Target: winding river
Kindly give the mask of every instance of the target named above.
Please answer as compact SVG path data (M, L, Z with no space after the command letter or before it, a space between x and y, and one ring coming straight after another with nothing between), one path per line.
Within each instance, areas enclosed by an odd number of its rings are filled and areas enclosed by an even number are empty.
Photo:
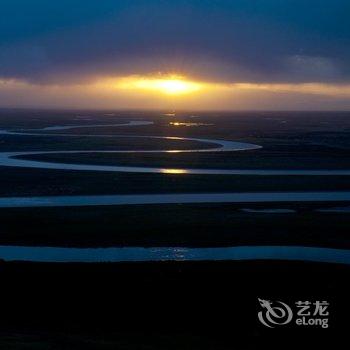
M22 197L0 197L0 208L42 207L65 207L88 206L101 206L136 205L173 204L218 203L272 203L305 202L350 202L350 191L325 191L323 192L253 192L219 193L196 193L162 194L143 194L121 195L92 195L54 196Z
M213 248L181 248L171 247L149 248L136 247L112 248L67 248L12 246L0 246L0 258L9 261L62 262L105 262L189 260L194 261L217 260L290 260L350 264L350 250L299 246L248 246ZM118 127L150 125L154 122L144 121L131 121L124 124L53 126L40 129L29 129L13 131L5 130L0 130L0 135L24 135L46 137L99 137L163 139L185 141L192 141L213 145L209 148L178 150L95 150L82 151L70 150L64 151L0 152L0 166L65 170L152 173L244 175L274 175L278 176L303 175L324 175L329 176L350 175L350 170L309 170L219 169L199 169L189 168L177 169L129 166L111 166L80 164L71 164L23 159L32 155L50 154L117 153L182 153L205 152L227 152L253 150L261 148L261 146L253 144L223 140L194 138L128 135L96 135L60 133L54 132L80 128ZM288 192L244 193L224 193L125 195L26 197L14 197L0 198L0 208L99 205L128 205L151 204L194 203L232 203L265 202L350 201L350 192Z
M43 247L0 246L0 256L3 260L8 261L55 262L80 262L85 263L108 262L134 262L157 261L203 261L238 260L242 261L253 260L278 260L319 262L329 263L350 264L350 250L340 249L297 246L245 246L210 248L194 248L172 247L146 248L139 247L107 248L65 248Z
M158 136L126 135L111 135L105 134L101 135L81 134L49 133L43 133L37 131L59 131L80 128L117 127L151 125L154 122L146 121L130 121L129 123L121 124L106 124L59 126L55 126L38 129L27 129L16 131L0 130L0 135L20 135L48 137L93 137L134 138L163 139L168 140L192 141L214 145L209 148L161 150L84 150L50 151L16 152L0 152L0 166L31 168L84 171L121 172L146 173L194 174L213 175L246 175L269 176L294 176L298 175L309 176L350 176L350 170L281 170L249 169L225 169L179 168L174 169L170 168L127 166L75 164L33 160L20 158L35 155L60 154L107 153L176 153L221 152L248 151L261 148L261 146L249 143L212 139Z

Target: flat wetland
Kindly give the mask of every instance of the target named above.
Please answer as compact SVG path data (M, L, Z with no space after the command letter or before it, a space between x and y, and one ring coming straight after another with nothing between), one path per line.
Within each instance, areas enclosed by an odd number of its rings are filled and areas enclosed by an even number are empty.
M67 247L97 247L128 246L157 247L165 246L212 247L246 245L291 245L348 248L350 244L348 237L349 233L350 219L348 213L321 213L314 210L319 207L324 208L330 205L320 203L316 204L290 205L275 203L269 206L248 204L240 205L217 204L179 205L162 205L106 207L44 208L32 208L0 209L1 228L0 245L58 246ZM242 212L241 208L289 208L296 209L296 213L256 213Z
M193 141L133 138L76 136L81 135L168 136L226 140L253 143L264 147L257 150L212 153L72 154L30 155L29 159L90 164L144 166L174 168L269 169L350 169L350 113L302 112L197 113L195 119L192 113L183 112L170 117L161 112L119 112L112 116L110 112L78 111L38 111L0 110L0 129L11 130L39 129L50 126L127 123L131 120L153 121L154 125L143 125L131 127L111 127L77 128L63 131L75 137L56 136L0 135L0 152L31 151L157 149L188 149L214 146ZM213 246L269 244L345 247L349 245L347 236L350 220L348 213L320 213L315 210L346 204L342 203L299 203L283 204L276 203L253 205L208 204L108 207L0 209L1 228L0 244L19 245L47 245L93 247L108 246ZM67 195L130 194L292 191L344 191L350 189L349 176L265 176L120 173L0 167L0 197ZM253 212L263 209L294 209L294 213ZM199 126L175 126L174 122L194 122L204 123ZM36 132L58 134L62 131L37 131Z
M349 265L288 261L187 261L128 263L37 263L0 261L1 297L0 348L8 350L65 349L70 350L85 349L232 349L243 343L243 349L263 342L268 332L257 320L258 298L294 303L298 300L328 300L331 304L330 329L292 329L294 335L305 334L312 339L346 334L349 305ZM153 121L154 125L70 129L63 132L81 137L0 135L0 152L36 151L155 149L181 149L209 147L213 145L190 141L81 136L88 134L168 136L227 140L262 145L263 149L240 152L139 154L67 154L31 155L30 159L71 163L179 168L268 169L350 169L350 112L284 112L200 113L183 112L167 117L167 111L154 112L66 111L12 110L0 110L0 130L38 129L51 126L125 123L131 120ZM319 212L328 208L349 206L349 203L295 202L293 203L191 204L38 208L0 208L0 245L71 247L213 247L269 245L318 247L349 249L349 212ZM350 191L349 176L260 176L120 173L4 167L0 168L0 197L11 197L124 194L309 191ZM289 327L274 333L274 342L279 345L291 336ZM185 126L180 123L203 123L199 126Z

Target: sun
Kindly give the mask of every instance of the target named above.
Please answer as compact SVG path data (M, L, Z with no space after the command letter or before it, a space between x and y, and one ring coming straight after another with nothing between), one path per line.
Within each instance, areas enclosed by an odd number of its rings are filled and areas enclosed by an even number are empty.
M169 76L171 77L160 78L134 77L124 78L118 85L119 88L131 90L141 90L158 92L167 95L174 95L172 96L188 94L198 91L202 88L201 84L196 82L186 80L184 77L176 76Z
M200 84L178 79L171 79L161 80L162 79L151 82L150 81L151 88L153 84L153 87L166 94L173 95L185 94L193 92L199 90L199 85Z

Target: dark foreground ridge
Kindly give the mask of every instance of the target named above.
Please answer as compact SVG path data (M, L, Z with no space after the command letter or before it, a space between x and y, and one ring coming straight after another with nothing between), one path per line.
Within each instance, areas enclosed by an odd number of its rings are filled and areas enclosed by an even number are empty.
M348 281L349 267L342 265L334 265L294 262L270 262L254 261L250 262L185 262L97 264L64 264L12 263L0 262L1 294L1 349L159 349L215 349L252 348L271 339L278 344L277 340L286 337L300 340L307 339L321 340L327 338L342 337L348 328L347 318L350 308L347 296L349 291ZM319 327L299 328L295 325L284 325L271 330L259 323L257 316L259 309L258 298L292 304L300 300L327 300L330 304L329 329Z

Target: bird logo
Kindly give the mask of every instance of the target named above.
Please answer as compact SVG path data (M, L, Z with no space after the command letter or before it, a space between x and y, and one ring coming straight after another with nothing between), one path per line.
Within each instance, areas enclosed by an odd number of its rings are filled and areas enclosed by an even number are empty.
M287 324L291 321L293 317L293 313L290 307L286 304L280 301L273 302L266 300L258 298L259 303L263 310L258 312L258 317L260 322L267 327L274 328L279 325L283 325Z

